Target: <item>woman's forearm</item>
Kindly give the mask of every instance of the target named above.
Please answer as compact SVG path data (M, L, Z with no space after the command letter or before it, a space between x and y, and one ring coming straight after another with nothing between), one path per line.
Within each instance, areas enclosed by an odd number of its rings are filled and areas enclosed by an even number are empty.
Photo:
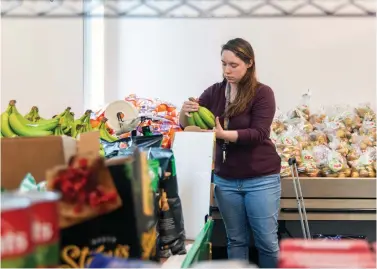
M221 139L226 140L230 142L237 142L238 138L238 133L237 131L227 130L229 131L224 130L220 132L216 132L216 137L217 139Z

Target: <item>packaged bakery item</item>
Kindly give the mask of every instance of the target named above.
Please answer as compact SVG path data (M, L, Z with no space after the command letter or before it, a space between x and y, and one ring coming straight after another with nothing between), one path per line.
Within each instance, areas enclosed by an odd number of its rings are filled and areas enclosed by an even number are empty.
M285 131L286 130L286 126L285 122L287 118L287 116L278 108L275 114L273 121L271 125L271 131L278 135Z
M349 151L346 157L347 161L350 162L355 161L359 159L362 153L361 149L360 149L359 145L355 144L351 144L349 147Z
M309 121L313 126L317 124L320 124L324 122L327 116L325 110L325 109L322 105L319 110L315 113L310 115L309 120Z
M310 146L314 147L315 146L322 145L326 145L328 144L328 140L327 136L325 132L320 130L321 129L317 129L310 133L309 134L309 140Z
M366 151L368 148L373 147L373 141L371 137L365 135L361 135L354 134L351 138L351 144L354 145L358 146L362 152Z
M330 151L331 151L329 147L325 145L316 145L318 146L314 146L312 150L313 154L314 161L315 161L318 168L326 167L328 155Z
M347 130L347 131L352 132L357 131L362 125L362 123L361 118L356 114L353 108L349 106L345 106L342 111L339 112L339 120L341 120Z
M306 120L307 121L309 121L310 115L310 109L309 107L311 95L310 91L308 89L308 92L302 95L301 98L299 105L293 110L289 113L289 117L292 118L302 118Z
M374 148L369 148L364 152L362 153L358 159L353 161L349 161L352 170L351 177L360 177L365 178L369 177L372 178L376 177L376 149Z
M360 126L359 133L361 135L368 136L373 143L373 146L376 146L376 122L373 120L364 120L361 127Z
M315 161L313 153L311 150L302 150L301 154L302 158L302 163L300 166L300 171L301 176L313 177L317 177L319 173L319 170Z
M337 177L342 178L349 177L351 174L351 170L348 166L345 157L336 150L336 148L332 148L330 145L330 150L327 155L327 159L325 165L321 167L321 171L320 174L325 177ZM331 146L335 147L335 144Z
M358 106L355 110L358 115L362 120L366 120L375 121L376 119L376 112L371 108L370 104L365 103L367 104L362 104Z
M346 157L348 154L350 150L350 146L348 142L349 141L338 139L340 138L335 137L333 138L332 139L330 143L328 144L331 149L336 151L344 157Z

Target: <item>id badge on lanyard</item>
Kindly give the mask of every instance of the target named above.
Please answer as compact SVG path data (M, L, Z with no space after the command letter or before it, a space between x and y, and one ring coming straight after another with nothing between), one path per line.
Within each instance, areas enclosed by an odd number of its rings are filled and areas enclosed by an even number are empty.
M229 83L227 83L226 88L226 96L225 111L227 111L227 109L230 104L230 98L231 88ZM224 140L224 142L222 146L223 159L223 163L225 163L227 155L228 146L230 141ZM224 122L224 130L228 130L229 124L229 118L226 116L225 115Z

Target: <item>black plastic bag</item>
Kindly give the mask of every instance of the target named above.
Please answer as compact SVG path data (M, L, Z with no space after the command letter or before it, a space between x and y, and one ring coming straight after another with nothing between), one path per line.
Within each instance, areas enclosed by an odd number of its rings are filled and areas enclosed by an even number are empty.
M163 139L162 133L158 135L146 136L139 136L124 138L118 140L114 142L109 142L101 139L101 143L102 143L105 154L105 158L112 158L118 156L128 156L130 151L127 149L135 147L141 148L160 147Z
M158 244L162 253L166 253L166 250L170 250L173 255L181 255L186 254L185 241L185 234L184 223L181 200L178 194L178 188L177 177L175 167L175 161L173 152L169 149L157 148L142 149L148 152L148 158L159 161L161 170L161 175L159 185L159 215L157 227L158 235Z

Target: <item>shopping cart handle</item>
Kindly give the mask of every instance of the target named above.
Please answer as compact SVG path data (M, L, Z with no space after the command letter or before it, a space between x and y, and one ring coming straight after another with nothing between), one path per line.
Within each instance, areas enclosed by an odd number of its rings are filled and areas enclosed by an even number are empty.
M297 163L296 158L292 157L293 158L289 158L288 162L289 166L291 166Z

